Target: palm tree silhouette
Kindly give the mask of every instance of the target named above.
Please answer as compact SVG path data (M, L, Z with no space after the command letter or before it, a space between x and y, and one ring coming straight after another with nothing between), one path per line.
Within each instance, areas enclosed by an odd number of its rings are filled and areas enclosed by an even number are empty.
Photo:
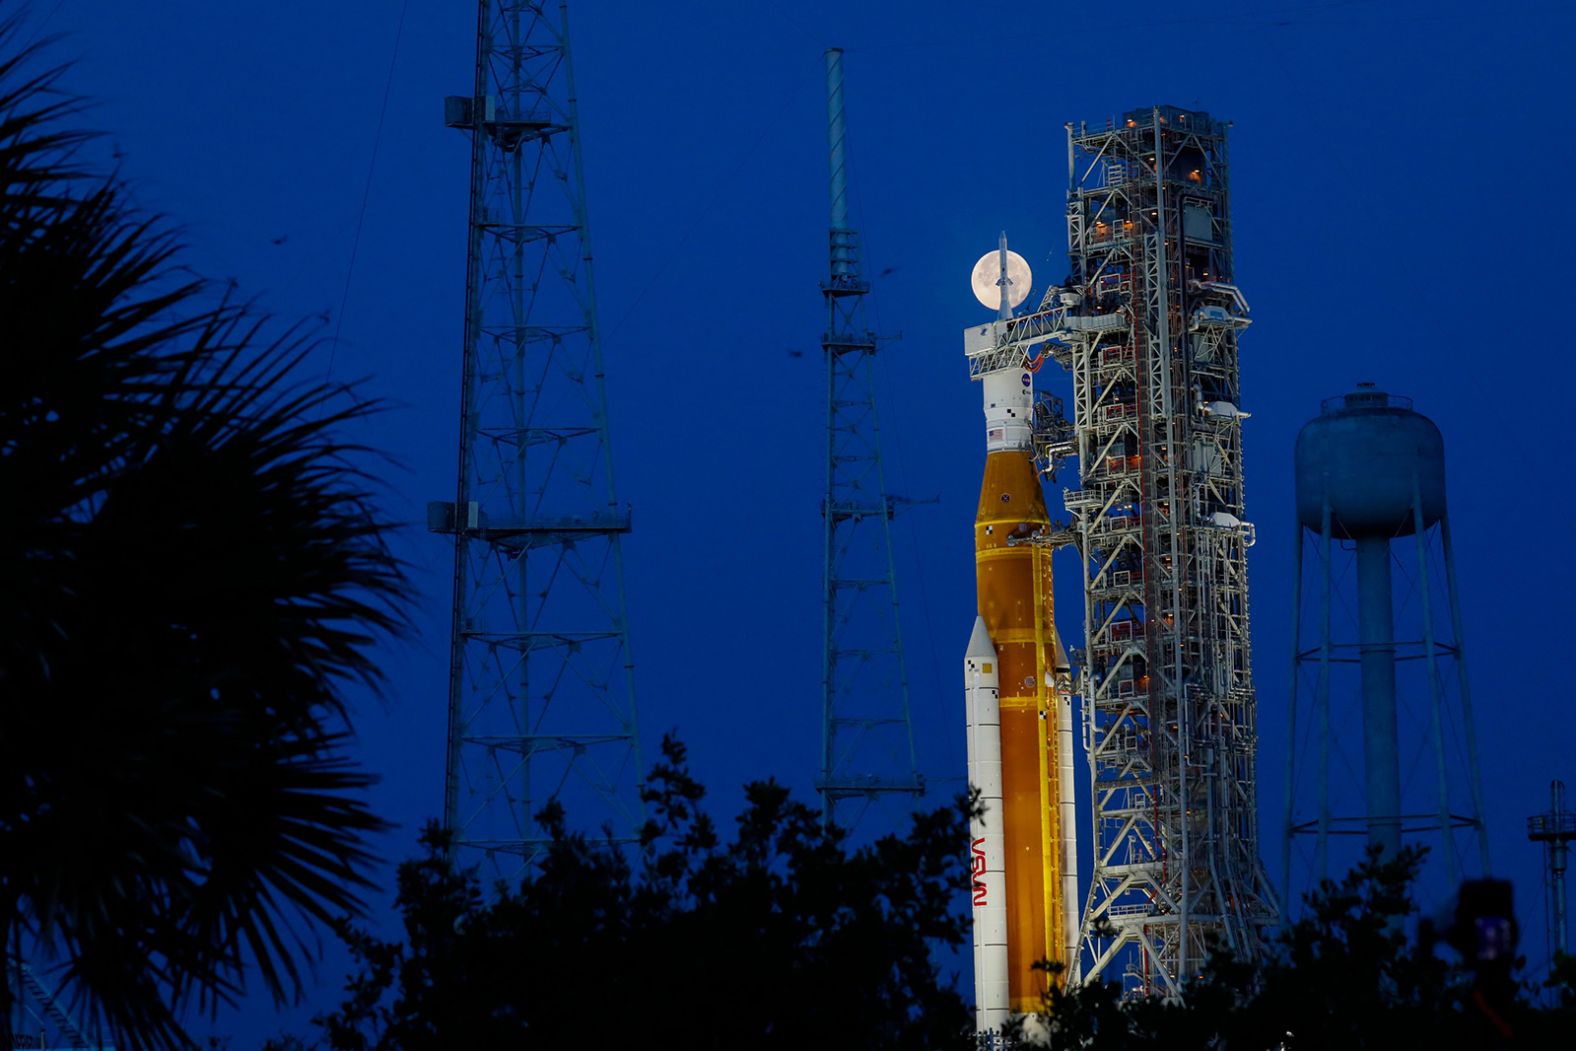
M121 1047L188 1047L182 1012L232 999L252 973L278 1001L299 994L311 925L358 912L371 860L365 837L383 825L359 797L371 779L347 757L346 684L379 685L370 644L404 628L402 565L390 553L366 468L370 454L339 436L375 406L345 386L301 378L314 341L304 328L283 330L179 266L177 241L161 221L136 214L116 178L94 177L82 159L87 136L68 127L81 106L56 90L60 67L41 70L37 46L19 47L16 18L1 26L0 119L0 947L50 967L86 1022ZM10 1047L11 993L0 981L0 1046Z

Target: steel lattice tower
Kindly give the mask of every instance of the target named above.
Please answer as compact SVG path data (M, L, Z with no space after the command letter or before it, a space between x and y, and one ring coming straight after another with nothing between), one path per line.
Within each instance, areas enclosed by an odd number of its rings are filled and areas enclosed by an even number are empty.
M12 1022L14 1047L70 1048L76 1051L106 1051L106 1046L98 1036L89 1036L87 1030L98 1031L96 1026L86 1027L80 1023L70 1004L60 996L47 980L26 963L7 954L5 980L10 982L14 1015ZM107 1051L115 1051L110 1045Z
M1252 960L1261 949L1261 930L1276 914L1257 848L1255 697L1250 653L1246 552L1253 539L1244 508L1237 334L1248 325L1246 302L1233 284L1225 125L1202 112L1159 107L1134 111L1102 130L1068 126L1068 289L1081 315L1124 318L1123 329L1077 333L1061 356L1072 373L1080 488L1066 495L1084 565L1086 635L1080 674L1092 784L1094 867L1083 923L1086 955L1082 978L1119 977L1129 986L1171 993L1204 963L1212 937Z
M1546 898L1547 950L1549 959L1568 953L1568 930L1565 881L1571 843L1576 840L1576 814L1566 809L1564 783L1558 779L1551 783L1551 809L1546 813L1530 817L1527 822L1528 840L1543 843L1545 848L1544 890Z
M471 179L458 488L454 502L429 507L430 526L456 538L444 817L459 864L484 863L501 878L520 873L543 841L533 817L546 803L561 802L573 824L621 839L633 835L640 822L639 771L632 670L623 592L620 537L630 529L630 514L617 501L614 486L565 5L517 0L480 0L473 94L446 100L446 123L472 134Z
M828 93L831 216L829 281L821 285L829 317L822 343L827 373L827 489L822 505L825 532L822 762L817 783L826 819L852 827L865 807L851 817L836 810L840 801L856 799L868 804L884 795L924 793L914 750L900 628L890 525L898 500L887 492L883 473L874 365L878 338L865 324L863 306L870 285L861 275L858 233L848 225L845 128L842 94L842 50L832 48L825 53Z

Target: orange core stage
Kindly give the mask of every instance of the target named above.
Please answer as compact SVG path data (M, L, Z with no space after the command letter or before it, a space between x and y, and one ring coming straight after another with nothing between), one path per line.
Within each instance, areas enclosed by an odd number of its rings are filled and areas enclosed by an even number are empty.
M1068 937L1063 872L1062 792L1074 787L1060 784L1062 766L1056 753L1059 723L1067 709L1058 703L1057 684L1065 679L1067 663L1054 628L1051 550L1028 539L1049 522L1037 469L1027 450L1007 449L988 452L975 529L978 605L999 661L1000 719L1009 1001L1012 1012L1040 1011L1047 976L1032 969L1039 959L1066 963Z

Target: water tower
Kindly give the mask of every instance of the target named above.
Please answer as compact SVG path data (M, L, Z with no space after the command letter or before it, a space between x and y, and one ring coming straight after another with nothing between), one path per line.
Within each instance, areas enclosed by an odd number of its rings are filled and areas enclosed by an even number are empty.
M1364 842L1391 856L1409 839L1432 847L1452 888L1461 877L1463 836L1486 872L1488 857L1445 487L1443 438L1432 421L1413 410L1409 401L1361 383L1354 392L1324 401L1321 414L1302 428L1296 443L1297 561L1283 872L1288 904L1295 875L1305 887L1358 861ZM1311 864L1292 869L1299 838L1312 839Z

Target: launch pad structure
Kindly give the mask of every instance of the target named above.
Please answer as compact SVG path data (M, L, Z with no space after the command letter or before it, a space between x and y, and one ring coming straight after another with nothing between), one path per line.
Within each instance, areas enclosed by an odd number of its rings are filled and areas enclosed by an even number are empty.
M1072 374L1080 488L1065 495L1083 557L1086 631L1080 682L1092 779L1094 866L1083 922L1088 979L1104 975L1167 994L1203 964L1212 938L1249 960L1259 954L1261 929L1275 917L1274 898L1258 853L1255 759L1257 732L1249 632L1246 549L1254 541L1244 504L1238 336L1248 324L1246 301L1233 282L1226 125L1205 113L1164 106L1130 112L1104 129L1068 126L1068 290L1093 316L1126 315L1130 327L1073 339L1059 358Z
M1069 275L1047 291L1034 312L977 326L964 334L972 377L1021 368L1026 386L1045 360L1057 361L1072 377L1072 430L1048 400L1038 400L1033 410L1034 450L1044 472L1076 456L1079 486L1064 491L1071 538L1082 559L1085 644L1073 654L1090 775L1093 859L1073 980L1115 979L1131 990L1173 995L1203 964L1213 941L1252 961L1263 951L1263 929L1276 919L1275 898L1259 857L1255 773L1257 730L1249 635L1246 551L1255 538L1244 503L1238 338L1249 323L1247 302L1233 280L1225 124L1200 111L1163 106L1130 111L1102 128L1067 125ZM1059 531L1043 530L1031 542L1054 546Z

